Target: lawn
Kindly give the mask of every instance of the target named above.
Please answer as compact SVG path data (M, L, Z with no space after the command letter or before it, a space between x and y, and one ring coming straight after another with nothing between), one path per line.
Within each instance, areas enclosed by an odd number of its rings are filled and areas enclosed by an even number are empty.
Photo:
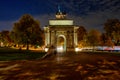
M26 51L28 50L22 50L9 48L5 47L7 48L0 48L0 61L4 61L17 60L27 60L40 59L45 53L46 52L38 51L30 51L32 50Z
M44 54L45 56L45 52L41 51L29 50L30 51L24 50L22 50L10 48L4 47L5 48L0 48L0 61L6 61L19 60L31 60L40 59ZM93 54L99 55L104 54L102 55L107 54L114 56L120 56L120 52L93 52L89 51L87 52L78 52L78 54L81 53L87 53L92 55Z

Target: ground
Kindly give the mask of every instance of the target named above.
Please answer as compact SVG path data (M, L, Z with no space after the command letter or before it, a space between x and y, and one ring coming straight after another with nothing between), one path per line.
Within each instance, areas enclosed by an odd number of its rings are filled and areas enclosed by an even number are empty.
M48 57L49 58L34 60L25 60L7 61L0 61L0 80L103 80L120 80L120 56L111 55L111 53L103 53L105 54L99 53L87 53L81 52L83 53L70 53L62 54L60 53L56 55Z

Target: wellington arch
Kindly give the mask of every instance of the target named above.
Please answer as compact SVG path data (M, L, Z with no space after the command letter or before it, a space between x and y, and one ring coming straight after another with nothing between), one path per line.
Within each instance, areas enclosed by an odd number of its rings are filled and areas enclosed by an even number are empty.
M57 50L57 52L61 51L62 52L71 51L75 51L75 47L76 49L78 45L77 36L77 30L79 27L74 25L74 23L72 19L67 19L66 17L66 13L62 12L59 10L56 14L56 19L53 19L49 20L49 25L48 25L44 27L45 37L45 48L48 49L52 47L53 48Z

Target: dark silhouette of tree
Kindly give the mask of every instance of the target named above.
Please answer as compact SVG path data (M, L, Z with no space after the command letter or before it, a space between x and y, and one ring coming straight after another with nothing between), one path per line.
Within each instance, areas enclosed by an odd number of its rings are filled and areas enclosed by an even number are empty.
M83 40L84 37L87 33L86 29L82 26L80 26L77 31L78 37L78 41L79 43L82 39Z
M90 30L87 35L86 38L86 42L87 42L89 46L93 46L93 50L94 50L94 46L98 46L100 41L100 37L101 33L97 30Z
M115 45L120 45L119 42L120 44L120 21L117 19L111 19L107 20L108 21L104 24L104 28L106 32L107 36L109 36L112 40L113 42L114 40Z
M0 32L0 42L3 42L4 46L9 46L12 42L12 41L10 37L10 33L11 32L7 31L3 30L5 31Z
M107 42L108 36L104 33L102 33L100 37L100 46L105 46L106 42Z
M109 36L108 39L106 41L105 45L108 46L113 47L114 45L114 44L111 38Z
M43 39L43 33L44 33L42 29L41 30L40 25L38 21L33 19L33 17L31 15L27 14L26 14L22 16L18 22L14 23L14 26L11 32L11 37L13 37L13 38L15 42L15 43L20 44L26 45L27 46L26 49L29 50L29 46L30 44L33 45L40 45L40 46L44 44Z

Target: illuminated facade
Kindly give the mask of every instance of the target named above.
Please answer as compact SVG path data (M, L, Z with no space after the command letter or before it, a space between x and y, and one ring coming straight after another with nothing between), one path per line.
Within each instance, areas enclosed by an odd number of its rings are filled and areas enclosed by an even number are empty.
M77 32L78 26L75 26L73 22L73 20L66 19L66 14L62 12L59 10L56 14L56 18L57 19L49 20L49 25L44 27L45 35L45 44L46 48L48 48L52 47L56 49L58 50L56 51L74 51L78 44L77 37Z

